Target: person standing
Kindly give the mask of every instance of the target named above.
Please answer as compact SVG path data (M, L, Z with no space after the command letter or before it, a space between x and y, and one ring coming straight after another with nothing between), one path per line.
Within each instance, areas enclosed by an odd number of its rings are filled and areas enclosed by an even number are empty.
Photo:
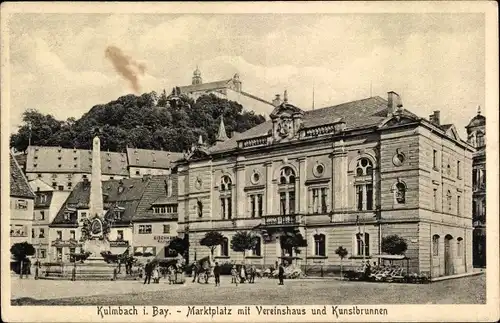
M255 265L252 265L250 271L250 283L254 284L253 283L255 282L256 271L256 269Z
M153 267L151 262L148 260L144 268L144 272L145 276L144 284L150 284L150 282L152 274Z
M284 268L282 262L279 266L278 273L279 285L284 285Z
M199 274L198 271L199 271L198 264L196 261L194 263L193 261L192 270L192 274L193 278L192 282L194 283Z
M216 262L214 267L213 270L215 282L215 286L220 286L220 272L221 270L219 265L218 262Z
M232 270L231 268L231 273L232 279L231 283L235 283L236 285L237 286L238 286L238 282L239 278L238 271L235 264L234 266L233 264Z

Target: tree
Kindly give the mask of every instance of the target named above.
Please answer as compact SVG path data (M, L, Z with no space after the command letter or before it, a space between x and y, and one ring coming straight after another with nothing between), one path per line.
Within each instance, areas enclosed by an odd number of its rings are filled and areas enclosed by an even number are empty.
M348 252L343 246L339 246L335 251L335 255L336 254L340 257L341 261L340 274L341 277L343 277L343 259L347 256Z
M408 247L407 243L405 239L397 235L389 235L385 237L383 237L381 246L382 252L393 255L401 255L405 253Z
M237 252L243 252L243 257L245 257L245 254L246 250L250 250L254 249L257 243L257 241L258 237L248 231L239 231L232 237L231 242L231 249Z
M177 256L179 253L180 255L185 256L185 254L189 247L189 243L188 239L182 239L178 237L174 237L170 242L167 247L169 251L171 250L175 252Z
M20 275L22 279L23 273L23 264L27 261L27 257L35 254L35 249L32 244L31 244L27 242L24 242L20 243L16 243L11 246L10 251L14 259L20 263Z
M289 234L285 236L281 239L281 247L284 249L288 249L292 248L297 254L301 253L299 247L305 247L307 246L307 242L301 235L297 234L293 233L295 234Z
M202 245L208 247L210 251L211 259L213 259L213 254L217 246L221 245L224 241L224 237L220 232L216 231L210 231L205 234L205 235L200 241L200 245Z

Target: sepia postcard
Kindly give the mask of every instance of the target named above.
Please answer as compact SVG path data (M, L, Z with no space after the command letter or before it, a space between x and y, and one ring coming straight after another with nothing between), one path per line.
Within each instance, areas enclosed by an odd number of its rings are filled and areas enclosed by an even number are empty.
M476 322L499 320L498 96L498 3L491 1L418 1L286 2L38 2L3 2L1 6L1 320L13 322Z

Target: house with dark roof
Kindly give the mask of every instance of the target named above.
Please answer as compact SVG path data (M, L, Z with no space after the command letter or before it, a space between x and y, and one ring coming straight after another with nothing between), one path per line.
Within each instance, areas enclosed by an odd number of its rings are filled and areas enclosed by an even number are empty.
M149 252L156 256L154 251L163 252L162 246L167 242L167 237L176 236L177 212L176 214L177 184L175 175L168 175L150 176L146 175L141 178L133 178L102 181L103 200L105 213L104 217L110 225L109 240L112 254L120 254L130 248L142 254ZM50 260L70 261L69 254L83 250L84 246L81 233L83 223L89 216L90 181L85 180L77 184L57 213L50 225L50 241L49 256ZM134 247L135 243L139 243L138 249Z
M269 101L247 92L243 91L242 82L238 73L236 73L233 77L228 79L204 83L200 71L197 67L193 73L191 85L179 86L173 89L172 95L185 95L195 100L203 95L209 94L213 94L220 98L222 98L237 102L242 105L245 109L253 111L258 114L268 116L275 106Z
M150 177L102 181L103 200L105 213L105 218L110 224L110 232L109 236L111 252L116 253L122 253L129 247L132 239L132 227L131 223L143 194L150 180ZM69 253L79 252L83 246L81 231L82 226L85 219L89 218L90 181L86 180L78 183L70 194L50 225L50 235L51 239L50 243L49 258L53 260L69 261Z
M33 215L34 203L35 195L29 185L26 177L22 171L17 161L11 151L9 155L10 183L10 245L17 243L25 242L32 243L31 234Z
M27 150L25 171L29 180L39 179L52 186L55 190L64 191L71 191L75 186L79 182L86 178L90 178L92 162L92 151L90 150L43 146L29 146ZM101 154L101 174L103 180L113 179L129 178L127 157L126 153L103 151Z
M182 153L163 151L132 148L127 148L128 170L131 178L141 177L145 175L166 175L171 173L176 161L182 158Z
M152 176L145 191L140 201L133 219L133 243L134 255L139 256L146 256L151 255L161 258L171 256L166 248L171 240L177 236L178 205L177 200L178 197L177 174L172 174L163 176Z
M188 237L190 244L189 254L199 258L208 255L209 250L198 243L207 231L218 230L225 236L225 242L215 250L219 261L244 261L265 267L286 260L311 273L318 270L337 271L341 260L334 252L341 245L349 251L349 266L354 267L369 259L373 264L383 252L381 243L387 236L398 235L408 242L409 271L435 277L472 271L472 187L471 176L473 147L458 136L456 128L417 116L418 107L403 108L401 97L396 92L388 92L387 98L376 96L319 109L306 111L292 104L286 93L270 114L270 120L231 138L219 133L217 142L210 147L201 142L187 153L177 166L179 187L178 207L180 236ZM255 247L246 253L233 252L229 246L234 233L250 229L258 238Z

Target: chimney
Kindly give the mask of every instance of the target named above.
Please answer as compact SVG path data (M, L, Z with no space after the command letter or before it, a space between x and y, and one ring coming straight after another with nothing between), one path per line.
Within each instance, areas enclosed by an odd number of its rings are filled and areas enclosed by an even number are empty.
M395 113L403 106L402 103L400 96L396 93L392 91L388 92L388 103L389 113L395 114L393 113Z
M439 126L440 124L440 111L434 111L432 115L429 116L429 121L434 124Z
M282 103L281 102L280 94L276 94L274 100L273 98L272 104L277 107L278 106Z

